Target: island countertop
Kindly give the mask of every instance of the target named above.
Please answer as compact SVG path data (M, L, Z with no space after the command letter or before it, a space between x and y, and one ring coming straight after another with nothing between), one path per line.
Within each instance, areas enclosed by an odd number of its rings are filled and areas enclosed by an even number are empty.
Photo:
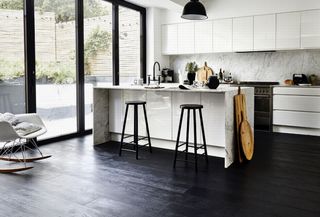
M149 85L151 86L143 85L137 85L125 84L117 86L113 85L109 85L107 84L95 86L94 88L99 89L129 90L136 90L155 91L161 91L182 92L200 92L221 93L238 91L238 87L232 86L228 84L222 84L216 89L210 89L207 87L193 87L189 85L185 85L188 89L189 90L181 89L179 88L179 84L177 83L164 83L159 86L163 88L151 88L156 86L154 85ZM247 89L251 87L249 87L241 87L241 89Z

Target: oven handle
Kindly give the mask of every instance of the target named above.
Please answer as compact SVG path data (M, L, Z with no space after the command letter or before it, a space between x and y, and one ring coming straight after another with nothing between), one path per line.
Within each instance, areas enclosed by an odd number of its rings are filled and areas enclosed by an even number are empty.
M254 97L268 98L271 98L271 95L254 95Z

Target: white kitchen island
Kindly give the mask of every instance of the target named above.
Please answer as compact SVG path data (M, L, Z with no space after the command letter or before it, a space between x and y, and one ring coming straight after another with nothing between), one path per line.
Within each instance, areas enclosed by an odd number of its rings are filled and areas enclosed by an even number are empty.
M182 90L178 88L178 84L162 84L166 88L158 89L147 89L141 86L124 85L122 86L98 86L94 88L94 99L93 110L94 116L93 139L94 145L104 144L110 141L120 141L125 108L125 101L136 100L143 100L147 102L147 114L150 132L152 146L162 148L174 150L176 140L181 109L179 105L189 103L201 104L204 106L203 111L203 117L208 153L209 155L224 158L226 169L234 162L236 141L234 130L234 97L238 92L237 87L221 86L214 90L206 88L196 88L189 90ZM254 89L250 87L244 87L241 92L246 95L247 103L248 122L254 127ZM133 134L133 109L129 109L126 130L126 134ZM146 135L143 112L141 108L139 111L139 135ZM186 127L186 116L184 116L184 121L181 132L180 141L185 141ZM190 137L189 141L193 141L193 118L191 113L190 120ZM197 123L197 133L198 143L202 144L202 138L200 128L200 123Z

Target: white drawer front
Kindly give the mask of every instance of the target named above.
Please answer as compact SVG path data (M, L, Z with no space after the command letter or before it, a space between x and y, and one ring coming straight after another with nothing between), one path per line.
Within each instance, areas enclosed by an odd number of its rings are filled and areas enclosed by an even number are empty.
M298 111L319 112L320 112L320 96L304 96L284 95L274 95L273 100L273 109L276 110L281 110Z
M273 90L273 94L277 94L294 95L305 95L316 96L320 96L320 86L319 88L315 87L304 88L302 87L274 87Z
M298 127L313 128L320 128L320 113L303 112L283 111L279 111L275 110L274 112L273 110L273 125L294 126Z

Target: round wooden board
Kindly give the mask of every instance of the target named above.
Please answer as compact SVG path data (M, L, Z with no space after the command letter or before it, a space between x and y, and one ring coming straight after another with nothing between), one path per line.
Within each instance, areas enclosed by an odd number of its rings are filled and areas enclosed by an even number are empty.
M243 120L241 123L240 129L240 133L242 148L245 156L247 160L251 160L253 155L254 149L254 142L252 130L250 125L248 121L247 120Z
M206 82L211 75L213 75L213 70L209 67L208 67L206 62L205 61L205 65L199 69L196 73L197 73L197 80L202 82L202 81Z

